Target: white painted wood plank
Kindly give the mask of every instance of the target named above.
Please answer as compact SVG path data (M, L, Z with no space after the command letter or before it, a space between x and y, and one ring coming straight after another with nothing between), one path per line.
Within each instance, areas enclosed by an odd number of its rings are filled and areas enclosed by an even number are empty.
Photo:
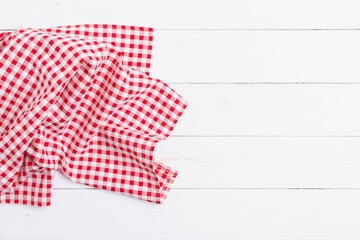
M360 136L360 112L358 108L360 101L360 84L328 84L324 85L272 84L265 85L261 84L250 85L234 84L178 84L174 83L170 85L179 93L188 100L189 104L184 114L173 131L172 135L183 136L210 136L214 135L219 136L308 136Z
M360 31L253 31L155 31L154 46L151 75L169 82L200 82L204 83L213 82L225 83L230 82L252 83L263 82L268 83L278 82L282 83L295 82L360 82L360 76Z
M317 136L334 135L348 136L360 135L360 111L358 106L360 102L360 85L338 85L238 85L187 85L171 84L174 88L188 100L189 105L182 118L174 130L173 135L275 135L296 135L300 136L313 135Z
M236 1L232 0L216 1L197 1L185 0L180 2L159 0L153 1L137 0L133 1L117 0L80 0L76 1L68 0L36 0L28 1L24 0L10 1L1 0L0 5L2 12L0 16L0 28L15 28L21 26L43 26L82 23L111 23L153 26L157 28L186 29L207 29L211 28L230 29L238 28L242 29L257 28L289 28L293 29L314 28L358 28L360 23L358 15L360 8L360 2L353 0L295 0L291 1L281 0L248 0Z
M171 138L160 143L156 148L155 158L181 171L174 185L175 188L360 188L360 178L358 169L360 169L360 138L248 138L207 138Z
M286 137L282 138L276 137L265 138L249 137L240 138L208 137L195 138L190 137L170 138L158 144L155 151L155 158L180 171L172 189L185 188L313 188L360 188L360 177L359 173L360 165L360 138L330 138ZM59 174L55 179L54 188L83 188L87 186L79 184L74 184Z
M360 82L360 45L360 31L270 31L266 32L262 31L170 31L155 31L151 76L158 78L170 83L335 83Z
M8 240L47 239L181 239L199 240L208 239L323 239L331 240L356 239L360 238L360 191L348 190L298 191L280 190L276 191L240 190L177 190L172 193L164 205L156 205L116 194L99 190L90 191L76 190L55 191L53 205L49 208L40 209L28 207L4 205L0 205L0 239Z

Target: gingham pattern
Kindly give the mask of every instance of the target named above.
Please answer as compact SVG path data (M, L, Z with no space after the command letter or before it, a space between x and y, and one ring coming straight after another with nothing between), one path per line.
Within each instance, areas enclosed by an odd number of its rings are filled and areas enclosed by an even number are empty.
M178 172L153 159L153 151L157 142L168 137L187 105L186 101L165 83L149 76L152 42L152 28L147 28L110 25L77 25L37 30L33 29L21 29L15 32L0 34L0 196L0 203L15 203L42 206L50 205L52 184L55 171L59 171L74 181L98 188L124 193L130 196L161 204L166 196Z

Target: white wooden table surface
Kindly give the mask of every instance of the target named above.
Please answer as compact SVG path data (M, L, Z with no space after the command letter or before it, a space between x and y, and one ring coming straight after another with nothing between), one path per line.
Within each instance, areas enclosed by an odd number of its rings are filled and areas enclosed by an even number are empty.
M44 27L69 24L104 23L150 26L155 28L153 59L151 75L167 82L189 101L189 106L170 138L156 147L156 158L178 169L180 173L164 205L156 205L106 191L93 189L72 183L60 175L57 175L51 208L42 208L14 205L0 205L0 240L103 239L296 239L360 239L360 1L340 0L228 0L206 1L184 0L180 1L112 0L22 0L18 1L0 0L0 31L22 27Z

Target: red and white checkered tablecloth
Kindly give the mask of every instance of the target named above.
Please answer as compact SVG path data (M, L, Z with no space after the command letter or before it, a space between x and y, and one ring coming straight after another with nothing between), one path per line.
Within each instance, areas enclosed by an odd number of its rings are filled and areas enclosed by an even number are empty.
M94 187L123 193L127 195L151 202L162 203L165 198L178 172L153 159L153 154L156 142L167 138L187 106L186 101L165 83L149 76L153 36L153 28L111 25L76 25L55 27L46 29L20 29L13 32L0 32L0 203L11 203L41 206L47 206L51 204L52 185L55 171L59 171L73 181Z

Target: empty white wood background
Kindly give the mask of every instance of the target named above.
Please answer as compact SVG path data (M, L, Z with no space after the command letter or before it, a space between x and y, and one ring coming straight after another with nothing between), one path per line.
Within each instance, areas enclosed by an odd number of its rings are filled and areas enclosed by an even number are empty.
M58 175L56 180L52 206L45 208L11 205L0 205L0 240L16 239L47 239L219 239L360 239L360 0L220 0L214 1L198 0L167 1L125 0L22 0L18 1L0 0L0 31L23 27L44 27L69 24L104 23L150 26L155 28L153 59L151 75L167 82L189 101L189 106L170 138L157 145L156 158L178 169L180 173L164 205L155 205L118 194L77 185Z

